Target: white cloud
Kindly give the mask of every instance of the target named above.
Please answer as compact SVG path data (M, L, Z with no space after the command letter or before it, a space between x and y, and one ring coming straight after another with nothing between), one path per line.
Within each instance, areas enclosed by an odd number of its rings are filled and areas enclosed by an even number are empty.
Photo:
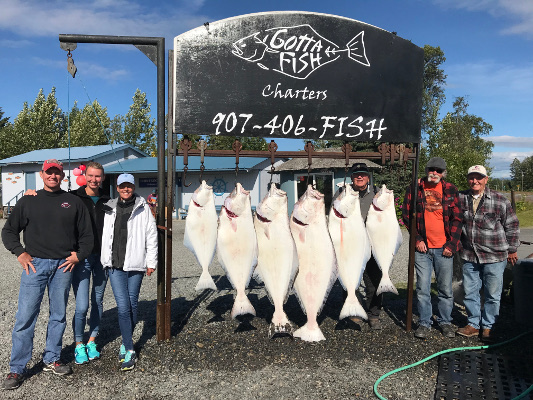
M529 0L434 0L434 2L444 8L453 8L462 9L473 12L486 12L498 19L505 18L506 22L509 26L501 31L502 34L524 35L526 37L533 38L533 1Z
M487 139L491 141L497 146L501 147L524 148L533 148L533 137L517 137L506 135L500 136L492 136Z
M32 41L28 40L17 40L3 39L1 40L0 41L0 48L10 48L17 49L23 47L28 47L33 44Z
M56 36L60 33L66 33L106 35L143 36L164 36L168 40L185 31L201 25L210 18L206 16L196 14L203 4L203 0L172 2L158 2L154 3L138 2L130 0L94 0L81 3L56 0L49 1L19 0L0 0L0 29L12 32L24 37L45 37Z
M83 70L85 77L97 77L105 81L114 82L120 79L123 79L129 76L130 72L124 69L114 69L103 66L99 64L87 62L76 62L76 65L79 70ZM32 60L34 64L64 70L66 65L64 60L53 60L34 57Z
M497 178L510 178L510 165L516 157L522 162L524 158L533 156L533 151L528 152L493 152L492 157L489 164L493 168L491 176Z

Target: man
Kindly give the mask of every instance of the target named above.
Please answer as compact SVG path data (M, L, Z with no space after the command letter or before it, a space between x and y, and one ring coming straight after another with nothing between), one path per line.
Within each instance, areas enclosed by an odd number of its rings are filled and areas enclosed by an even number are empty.
M372 255L365 268L363 275L363 279L365 286L366 297L365 304L368 317L368 321L371 329L376 330L383 329L379 318L382 307L383 298L383 294L375 295L382 277L382 272L373 256ZM351 175L353 189L359 193L360 207L363 220L366 222L367 215L374 196L377 192L376 188L369 185L369 169L365 163L356 163L352 166ZM356 323L360 323L361 319L353 316L352 320Z
M4 389L16 389L23 383L26 366L32 355L34 331L44 291L48 287L49 307L49 317L45 350L43 354L43 371L50 371L58 375L70 374L73 369L60 361L63 334L66 326L66 308L74 266L89 255L93 245L93 237L90 218L86 208L79 199L61 190L60 185L64 175L62 163L53 159L44 162L40 176L43 181L44 189L38 191L36 196L25 196L18 201L2 230L2 239L5 247L15 255L23 268L19 292L18 309L12 336L12 348L10 364L10 372L4 382ZM24 246L21 244L19 234L23 230Z
M481 337L483 341L491 341L491 330L499 315L500 301L503 282L503 274L508 262L514 265L517 260L517 248L519 244L519 221L509 201L502 195L486 187L488 179L487 172L483 165L474 165L468 169L467 178L470 189L460 192L460 203L463 210L464 220L461 239L463 249L459 252L463 263L463 282L465 293L464 303L467 312L468 324L457 331L459 335L470 337L479 335L482 327ZM479 291L483 285L484 291L484 306L481 312Z
M432 157L426 165L426 176L419 181L418 194L416 201L416 231L409 234L416 236L415 268L416 272L416 293L419 318L418 327L415 332L415 338L426 339L431 332L432 318L431 286L432 272L435 271L438 292L437 313L437 322L444 336L450 338L455 336L455 331L452 324L453 294L452 286L453 266L453 255L459 250L462 224L462 216L459 204L458 189L452 184L445 181L447 164L441 157ZM406 226L410 230L411 206L411 185L406 191L402 209L402 218Z

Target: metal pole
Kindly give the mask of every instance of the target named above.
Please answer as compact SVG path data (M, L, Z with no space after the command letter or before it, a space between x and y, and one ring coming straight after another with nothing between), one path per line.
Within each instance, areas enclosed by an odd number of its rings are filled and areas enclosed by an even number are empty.
M85 35L59 34L59 40L61 44L80 43L123 44L130 44L135 46L149 58L157 66L157 137L158 167L158 199L157 214L158 236L158 257L157 280L157 315L156 319L157 339L160 341L170 337L170 332L165 331L167 317L165 313L165 302L171 299L165 299L165 221L166 197L163 193L165 188L165 127L164 123L165 103L165 37L157 37L118 36L100 35Z
M417 217L416 210L416 203L418 192L418 174L420 146L417 142L414 145L414 151L416 155L415 161L413 163L413 167L411 187L410 217L409 232L410 232L409 247L408 275L407 296L406 325L406 331L410 333L412 322L413 298L414 266L417 224L416 217Z

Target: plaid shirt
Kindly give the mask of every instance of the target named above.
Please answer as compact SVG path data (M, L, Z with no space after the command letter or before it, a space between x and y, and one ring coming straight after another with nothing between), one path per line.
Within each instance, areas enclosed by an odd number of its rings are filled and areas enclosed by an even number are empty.
M458 191L456 186L441 179L442 189L443 219L446 242L442 248L448 248L453 254L460 250L461 244L462 215L459 203ZM416 241L424 241L428 246L424 216L426 204L424 189L420 180L418 191L416 206ZM411 185L409 186L406 191L402 208L402 218L404 223L409 230L410 226Z
M470 190L460 191L460 203L464 213L464 222L461 240L463 249L459 254L463 260L476 263L493 263L506 260L509 253L515 253L519 244L519 221L509 201L499 193L486 188L475 214L473 214L473 200Z

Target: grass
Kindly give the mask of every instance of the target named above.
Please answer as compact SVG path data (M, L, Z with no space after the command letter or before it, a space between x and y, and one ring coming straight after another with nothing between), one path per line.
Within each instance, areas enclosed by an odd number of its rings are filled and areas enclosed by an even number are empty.
M517 208L516 213L520 223L521 228L533 227L533 203L529 202L516 202Z

